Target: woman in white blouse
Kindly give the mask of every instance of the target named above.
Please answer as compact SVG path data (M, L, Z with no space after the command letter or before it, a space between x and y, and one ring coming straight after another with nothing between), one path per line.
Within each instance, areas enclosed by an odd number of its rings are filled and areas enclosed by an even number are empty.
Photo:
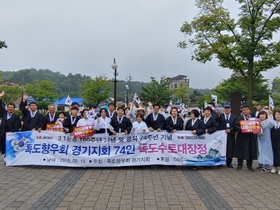
M79 121L77 123L77 127L81 126L85 126L92 125L94 126L95 123L93 118L88 118L88 111L89 111L88 109L84 109L81 114L82 116L81 120L80 118Z
M105 108L101 108L100 111L100 117L95 120L95 129L96 133L109 133L107 134L111 135L113 134L112 130L113 130L112 126L110 124L111 120L108 116L107 118L107 110Z

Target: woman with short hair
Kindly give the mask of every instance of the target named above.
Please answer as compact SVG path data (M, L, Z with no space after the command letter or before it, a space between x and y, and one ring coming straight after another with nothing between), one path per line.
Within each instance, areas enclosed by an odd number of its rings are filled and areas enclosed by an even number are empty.
M184 123L180 116L179 118L178 109L176 107L172 107L170 111L170 116L168 117L167 118L165 123L165 127L168 133L169 132L173 133L176 132L178 130L183 130L183 125Z
M191 119L188 120L186 124L185 129L186 130L192 131L192 134L197 134L197 130L200 134L202 131L201 120L200 122L199 117L200 114L198 110L194 109L191 112Z

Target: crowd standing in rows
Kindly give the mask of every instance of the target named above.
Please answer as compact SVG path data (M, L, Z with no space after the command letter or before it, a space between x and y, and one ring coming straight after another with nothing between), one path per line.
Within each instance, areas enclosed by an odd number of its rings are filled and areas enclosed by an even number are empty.
M97 107L93 105L79 112L79 104L75 103L72 104L69 114L57 113L54 105L48 105L48 113L44 116L38 111L36 102L30 102L27 107L28 94L23 94L22 100L19 107L23 115L21 118L14 113L15 108L15 104L9 103L5 107L2 102L2 98L5 94L5 90L0 93L0 111L2 118L0 134L1 140L0 150L5 154L6 133L10 132L25 131L38 131L45 130L48 124L60 124L66 133L73 134L73 128L79 126L93 125L96 133L103 133L106 135L114 135L117 133L123 133L128 134L132 132L136 133L159 132L162 130L173 133L177 131L184 130L191 131L193 135L211 134L218 130L225 130L227 137L226 165L232 169L232 157L237 158L237 171L242 169L244 160L246 160L247 167L250 171L254 171L253 167L253 160L258 160L259 164L257 168L263 172L270 172L280 174L280 110L273 111L267 107L263 108L259 103L256 107L256 112L252 112L249 106L243 105L241 109L241 115L236 117L231 112L231 108L230 104L224 104L224 113L216 112L211 105L205 108L201 114L196 108L190 112L190 118L179 114L179 110L174 106L169 110L157 104L152 105L149 101L147 109L130 102L128 106L118 106L117 111L114 103L108 103L108 110L104 107L97 111ZM252 118L259 118L261 122L262 132L257 134L255 133L241 133L240 120L248 120Z

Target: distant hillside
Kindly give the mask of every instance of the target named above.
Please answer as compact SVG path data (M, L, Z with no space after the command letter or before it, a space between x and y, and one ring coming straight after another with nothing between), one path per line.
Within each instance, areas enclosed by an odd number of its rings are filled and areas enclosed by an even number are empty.
M88 76L79 74L75 74L69 73L67 76L58 72L54 72L50 70L46 69L41 69L39 70L31 68L33 69L25 69L17 71L0 71L2 74L2 80L7 80L12 82L17 83L22 86L28 83L32 83L35 80L49 80L55 85L59 87L58 93L60 98L68 95L68 94L72 97L80 97L80 86L83 82ZM132 98L135 92L139 92L141 88L141 85L145 85L146 83L135 81L131 81L129 84L129 97ZM117 86L117 90L118 100L124 100L126 93L125 85L128 83L125 81L118 81ZM112 95L113 93L113 81L112 83Z
M60 98L66 97L69 93L70 97L81 97L80 92L80 86L83 82L89 76L78 74L74 74L70 73L67 75L62 74L59 72L54 72L50 70L46 69L42 69L38 70L33 68L31 69L25 69L17 71L0 71L2 74L2 80L7 80L12 82L17 83L22 86L27 83L31 83L35 80L49 80L55 85L59 87L58 93ZM144 86L148 84L143 82L135 81L131 81L129 84L129 99L132 100L135 92L139 93L141 89L141 86ZM129 83L126 81L121 80L117 82L117 100L122 101L125 99L126 93L125 85ZM194 89L190 88L189 94L191 95L198 96L206 93L210 91L209 89ZM113 94L113 81L112 83L112 96Z

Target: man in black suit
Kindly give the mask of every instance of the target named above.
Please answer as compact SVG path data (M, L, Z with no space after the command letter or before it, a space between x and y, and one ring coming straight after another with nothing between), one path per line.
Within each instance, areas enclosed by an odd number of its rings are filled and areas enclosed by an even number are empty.
M153 112L148 115L145 121L150 131L153 132L155 130L159 131L158 132L165 129L165 119L163 115L159 113L160 106L158 104L154 104L153 107Z
M0 94L0 115L2 115L2 121L0 127L0 138L1 142L0 146L0 150L4 155L6 152L6 133L11 132L15 132L19 131L21 125L20 118L19 116L14 113L15 108L15 104L13 103L8 103L7 106L7 111L2 101L2 97L5 95L5 91L2 91Z
M55 124L55 122L56 122L58 118L58 113L57 115L55 105L51 104L48 107L48 113L43 117L42 128L44 130L46 130L47 124Z
M37 103L34 101L30 102L29 107L29 111L27 108L26 110L28 96L27 94L23 94L22 100L20 104L20 109L23 114L23 120L22 131L27 131L36 130L39 132L40 132L42 128L43 116L37 109Z
M227 158L226 163L227 167L232 168L233 168L232 164L232 160L234 152L235 142L235 135L236 131L235 127L236 121L236 116L232 115L231 112L231 108L230 104L225 104L224 107L224 113L220 115L219 120L219 129L221 130L225 130L225 131L227 134L227 145L226 156Z
M112 118L110 123L111 125L114 129L113 135L115 135L116 133L125 132L123 133L128 134L130 133L132 128L132 124L130 120L124 116L124 108L120 107L117 110L117 116Z
M63 126L65 130L66 133L68 133L72 134L73 132L73 128L76 127L77 123L81 118L82 117L78 116L78 107L74 106L71 109L71 114L67 116L63 124Z

